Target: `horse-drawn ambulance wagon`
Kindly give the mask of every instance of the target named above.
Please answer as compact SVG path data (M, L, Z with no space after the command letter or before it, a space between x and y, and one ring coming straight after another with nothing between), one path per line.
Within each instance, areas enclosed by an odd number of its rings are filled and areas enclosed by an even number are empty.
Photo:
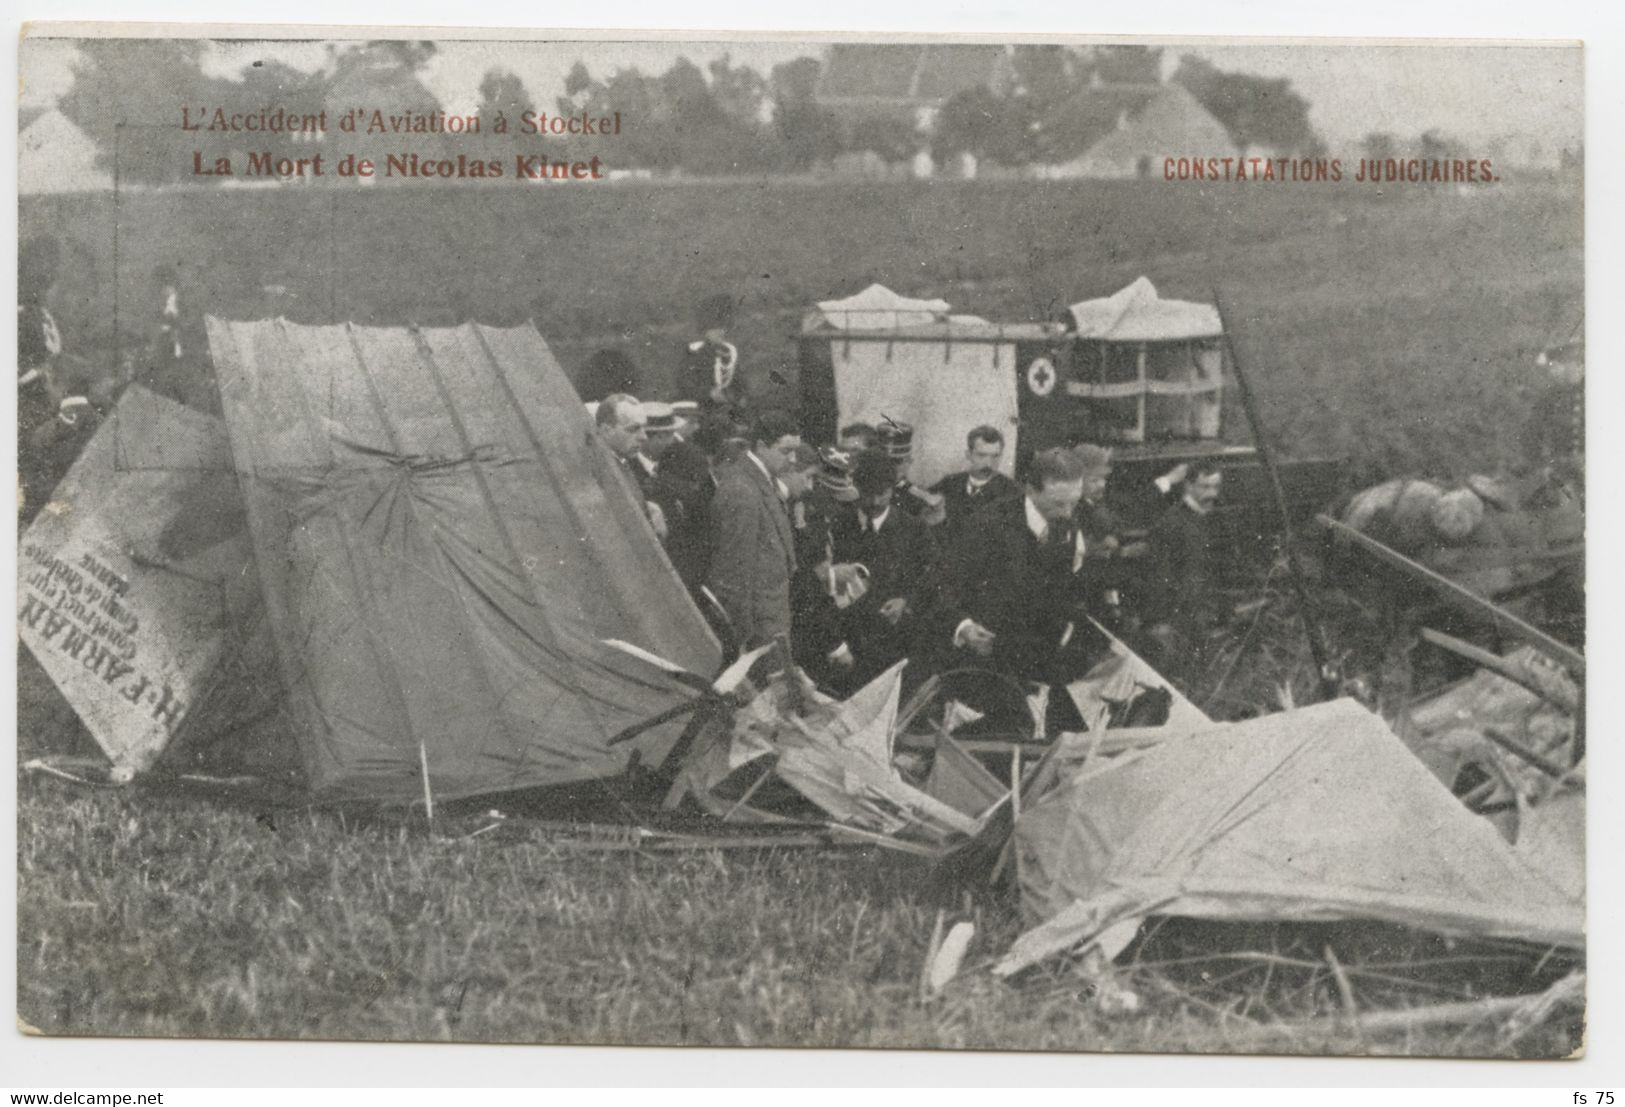
M964 465L965 432L982 423L1000 428L1010 444L1002 464L1009 473L1036 449L1089 442L1113 449L1115 487L1149 480L1181 462L1213 457L1225 470L1225 489L1215 523L1225 538L1245 544L1279 532L1279 521L1252 438L1227 398L1234 384L1230 352L1218 311L1213 305L1162 299L1144 276L1110 297L1074 304L1058 322L1003 324L952 312L945 301L909 299L876 284L848 299L822 302L804 318L798 342L802 426L815 440L833 440L840 427L852 422L906 421L915 427L912 479L923 486ZM1332 459L1291 459L1279 466L1290 510L1302 516L1338 494L1341 465Z

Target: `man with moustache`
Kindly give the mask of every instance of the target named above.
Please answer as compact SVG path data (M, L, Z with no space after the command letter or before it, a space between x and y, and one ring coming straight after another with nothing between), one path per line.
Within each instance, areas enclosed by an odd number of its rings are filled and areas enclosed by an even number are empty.
M644 502L647 517L663 544L669 535L665 511L656 500L652 464L643 454L647 441L647 425L642 404L637 398L623 393L614 393L599 401L593 411L599 436L614 454Z
M944 541L951 541L953 535L972 514L991 504L1019 495L1019 488L1014 480L998 471L1005 447L1004 437L997 428L985 424L974 428L966 435L968 469L947 475L931 486L930 491L942 497L945 511Z

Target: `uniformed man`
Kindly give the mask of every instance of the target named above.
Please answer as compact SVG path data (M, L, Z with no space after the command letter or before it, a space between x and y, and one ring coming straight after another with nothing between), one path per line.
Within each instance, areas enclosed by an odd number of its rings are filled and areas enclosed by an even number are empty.
M735 306L733 297L723 294L709 297L698 306L697 324L702 336L686 344L679 373L678 388L680 400L696 402L704 413L724 413L738 421L746 417L746 397L740 373L738 349L726 339L734 318Z
M65 363L61 331L47 303L59 274L60 248L53 237L25 242L19 251L18 318L18 417L19 509L24 523L38 513L94 429L98 417L87 391Z
M913 427L909 424L886 419L876 429L876 448L893 464L895 501L900 509L929 526L935 526L947 521L945 498L941 494L915 485L909 478L912 456Z
M854 655L847 640L844 610L849 604L839 586L850 574L853 567L836 565L831 529L834 518L845 507L831 495L829 472L849 464L843 455L831 459L829 447L819 452L805 445L798 448L789 467L779 478L788 490L798 563L791 579L791 643L793 659L820 687L841 698L851 692Z

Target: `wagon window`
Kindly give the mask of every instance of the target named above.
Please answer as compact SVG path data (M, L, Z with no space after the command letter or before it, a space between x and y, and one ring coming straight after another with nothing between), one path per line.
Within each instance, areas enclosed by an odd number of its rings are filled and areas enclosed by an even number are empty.
M1166 439L1217 438L1220 431L1220 407L1222 396L1222 350L1217 340L1148 343L1146 350L1145 426L1147 440Z
M1071 394L1078 397L1086 410L1089 438L1102 442L1137 442L1142 440L1143 396L1140 383L1139 346L1089 341L1079 341L1073 351Z

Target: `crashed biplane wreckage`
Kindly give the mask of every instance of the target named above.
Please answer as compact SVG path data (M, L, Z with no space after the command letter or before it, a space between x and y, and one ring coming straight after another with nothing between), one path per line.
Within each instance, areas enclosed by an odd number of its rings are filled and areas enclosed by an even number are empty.
M264 612L260 642L274 677L278 737L295 745L302 782L320 799L397 802L460 797L601 778L623 772L632 758L658 764L680 736L685 719L644 727L633 741L611 745L611 737L693 699L720 664L720 649L666 559L621 469L600 442L559 364L533 327L377 328L211 320L207 320L230 448L199 446L219 424L162 402L155 417L139 418L157 398L132 390L88 453L68 512L45 512L23 543L41 554L23 560L23 635L125 776L151 765L190 725L183 703L171 706L156 729L97 714L130 690L120 683L111 697L54 655L67 630L49 636L29 574L90 552L130 585L119 600L142 619L152 656L172 657L193 700L224 680L222 626L250 607ZM192 524L205 485L216 503L231 499L239 526L218 541L167 550L160 535ZM152 520L96 498L87 483L105 470L152 498ZM122 442L146 443L142 466L120 468L114 452ZM217 589L197 588L202 569L233 588L225 605ZM151 714L162 691L150 682L151 696L133 697ZM218 632L183 648L182 641L204 624ZM154 449L175 439L191 437L190 449ZM258 594L236 601L236 589L247 580Z
M1020 937L996 970L1007 975L1053 953L1094 943L1109 957L1125 947L1145 917L1152 914L1253 921L1376 919L1452 935L1505 938L1576 949L1585 944L1581 899L1537 871L1485 820L1469 811L1418 761L1381 719L1350 699L1181 734L1146 750L1098 762L1028 804L1015 830L1023 912L1035 926Z
M998 779L972 752L992 748L999 757L1011 757L1019 778L1022 751L1032 751L1034 765L1047 745L1037 742L960 740L955 731L978 718L978 713L941 695L945 685L935 677L917 687L906 703L900 703L905 662L898 663L843 702L824 696L803 677L778 676L732 713L732 722L693 745L667 803L674 806L686 796L709 813L731 821L769 823L810 817L827 822L834 833L943 860L958 848L999 830L994 822L1011 800L1011 783ZM1108 722L1145 690L1166 698L1166 721L1173 727L1208 723L1207 718L1146 663L1102 628L1111 649L1091 671L1065 689L1090 728L1086 747L1103 740ZM1041 740L1045 706L1040 696L1022 706Z
M223 423L137 386L130 386L23 535L19 550L18 627L20 639L63 693L106 758L109 778L124 782L151 768L190 730L238 729L281 697L256 677L270 657L243 510Z

